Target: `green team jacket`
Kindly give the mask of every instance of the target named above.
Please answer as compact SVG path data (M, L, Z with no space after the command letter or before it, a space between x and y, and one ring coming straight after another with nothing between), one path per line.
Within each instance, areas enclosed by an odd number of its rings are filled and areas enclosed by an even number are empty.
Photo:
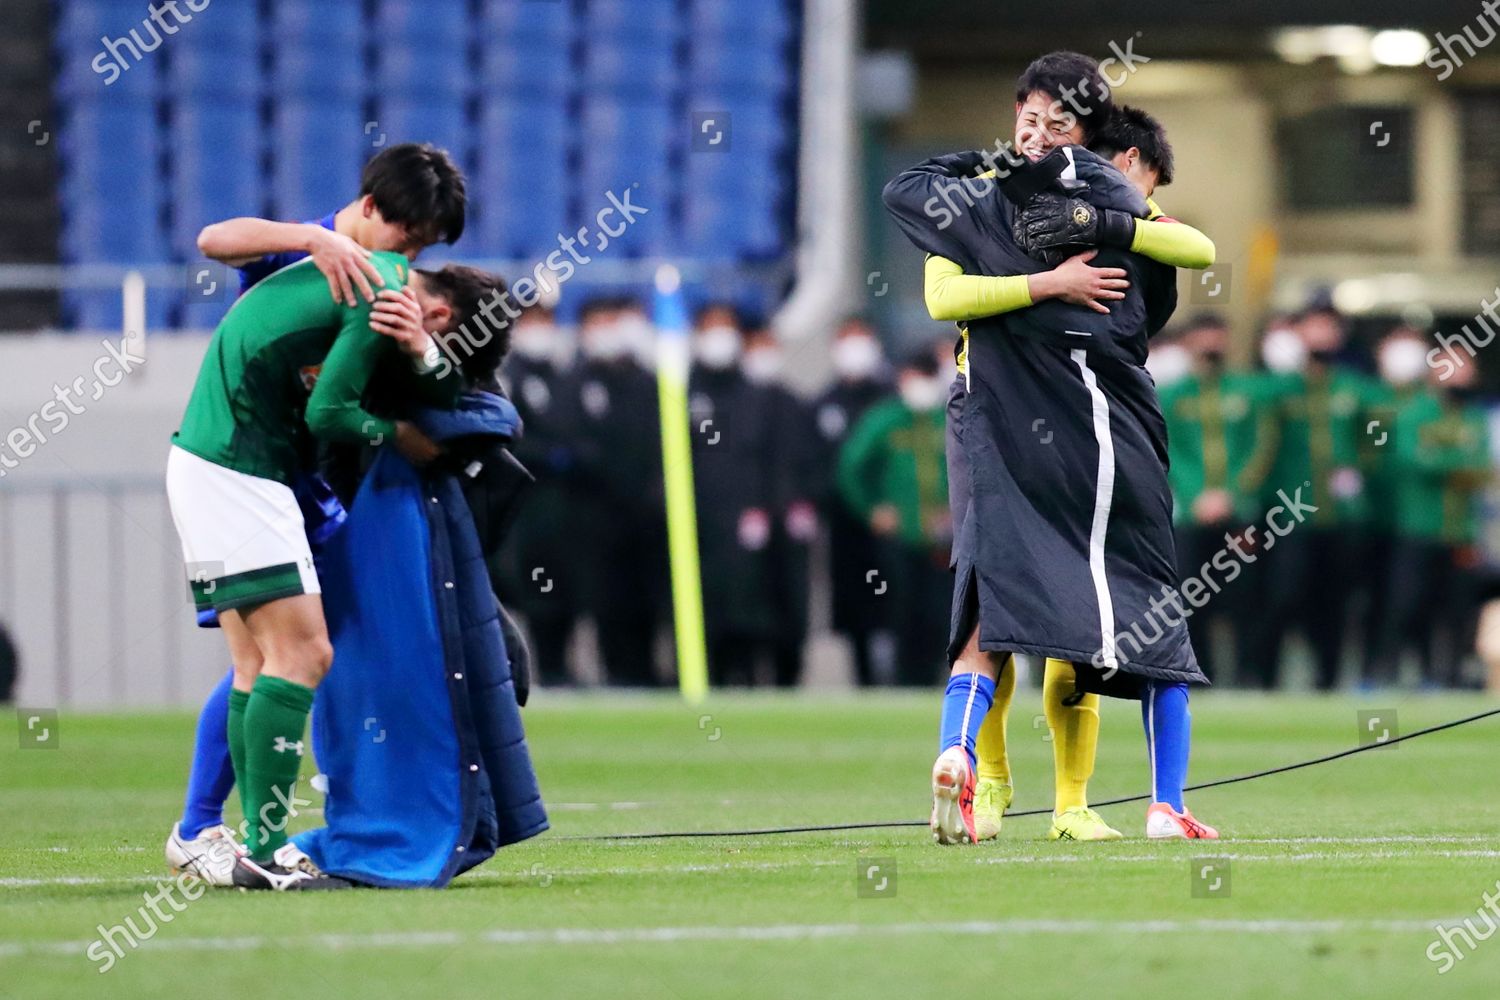
M900 511L900 539L916 546L933 542L943 534L933 526L945 524L948 513L944 431L945 419L942 409L923 412L912 411L898 398L874 404L852 429L840 452L837 473L839 491L848 506L866 521L880 504L892 504Z
M1273 471L1263 490L1265 502L1275 502L1276 490L1284 490L1291 497L1301 487L1304 501L1319 509L1309 516L1308 524L1322 528L1367 524L1372 513L1367 483L1371 449L1380 434L1371 417L1387 389L1366 375L1336 367L1325 372L1309 372L1271 378L1276 388L1276 409L1280 441Z
M209 461L251 475L289 484L306 462L309 446L307 432L328 442L379 443L394 436L394 422L368 413L361 401L376 365L399 351L394 341L369 328L370 302L349 307L332 299L326 279L308 258L270 275L238 299L215 330L173 443ZM425 401L451 407L462 388L453 367L442 363L415 380ZM411 267L402 255L377 251L371 258L390 290L406 285Z
M1258 515L1265 485L1277 453L1278 439L1275 385L1265 378L1254 374L1231 372L1214 377L1190 376L1167 387L1159 395L1168 430L1169 480L1174 497L1174 520L1178 523L1190 522L1193 503L1207 490L1224 489L1232 495L1236 517L1251 519Z
M1491 472L1487 420L1481 408L1456 403L1424 389L1411 398L1398 412L1394 429L1395 503L1395 529L1398 535L1462 545L1474 542L1478 536L1478 500Z

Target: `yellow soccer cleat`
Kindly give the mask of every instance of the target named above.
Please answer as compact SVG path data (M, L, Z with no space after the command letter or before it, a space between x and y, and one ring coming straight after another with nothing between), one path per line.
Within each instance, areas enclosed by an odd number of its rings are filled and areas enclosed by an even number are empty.
M1049 840L1094 841L1110 841L1123 839L1123 833L1109 826L1093 809L1086 807L1073 807L1055 815L1053 824L1047 835Z
M978 780L975 792L975 800L973 810L976 840L983 841L996 838L1000 833L1004 814L1008 810L1013 798L1013 789L1010 784L991 779Z

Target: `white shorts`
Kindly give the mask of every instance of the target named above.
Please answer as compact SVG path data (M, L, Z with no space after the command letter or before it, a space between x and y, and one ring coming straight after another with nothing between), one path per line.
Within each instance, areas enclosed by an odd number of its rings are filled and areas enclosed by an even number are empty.
M217 465L174 445L168 457L166 480L168 500L182 548L193 601L197 608L222 610L256 605L285 597L321 593L299 506L292 490L284 483L253 476Z

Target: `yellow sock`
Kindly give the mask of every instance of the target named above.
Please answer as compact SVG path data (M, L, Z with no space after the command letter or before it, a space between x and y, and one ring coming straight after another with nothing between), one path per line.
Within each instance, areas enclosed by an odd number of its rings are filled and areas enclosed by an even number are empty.
M1012 783L1006 743L1006 720L1015 690L1016 676L1013 657L1009 657L1002 668L996 683L996 690L993 704L982 723L976 739L977 774L978 780L992 780L1007 784Z
M1070 808L1087 806L1087 785L1094 768L1099 733L1099 696L1095 694L1084 695L1074 704L1065 704L1064 700L1076 696L1076 671L1070 662L1048 658L1046 662L1043 686L1044 710L1052 735L1056 790L1055 812L1060 813Z

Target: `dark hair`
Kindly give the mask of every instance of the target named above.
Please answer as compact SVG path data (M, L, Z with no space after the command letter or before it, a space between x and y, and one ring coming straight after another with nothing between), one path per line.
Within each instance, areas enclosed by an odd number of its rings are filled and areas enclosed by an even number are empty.
M404 143L385 149L366 163L361 176L360 196L370 196L386 221L414 228L432 238L452 245L462 234L465 226L466 192L464 176L446 151L429 144Z
M734 327L743 331L744 327L743 320L737 307L728 301L718 300L712 300L705 303L696 310L693 317L693 324L695 328L700 327L708 316L714 312L727 312Z
M1174 175L1174 154L1163 125L1154 117L1140 108L1120 104L1095 135L1089 146L1092 151L1107 159L1137 147L1144 162L1158 173L1158 186L1171 185Z
M1179 335L1184 335L1188 333L1203 329L1218 329L1225 330L1229 329L1229 324L1223 317L1212 313L1199 313L1191 316L1179 331Z
M1108 121L1114 110L1112 91L1102 75L1097 61L1078 52L1058 51L1044 55L1032 62L1018 80L1016 101L1023 104L1033 93L1040 92L1062 103L1082 126L1085 145L1089 144L1103 123Z
M455 311L451 333L437 338L456 362L465 379L472 384L482 383L491 377L509 351L511 322L505 308L508 289L500 275L465 265L449 264L438 270L415 269L423 278L428 289L444 298Z
M585 323L599 315L616 311L620 308L618 298L606 296L594 296L583 301L578 311L578 321L580 325Z
M936 354L930 345L910 351L902 360L899 366L899 371L915 371L927 376L937 376L940 372L940 365Z

